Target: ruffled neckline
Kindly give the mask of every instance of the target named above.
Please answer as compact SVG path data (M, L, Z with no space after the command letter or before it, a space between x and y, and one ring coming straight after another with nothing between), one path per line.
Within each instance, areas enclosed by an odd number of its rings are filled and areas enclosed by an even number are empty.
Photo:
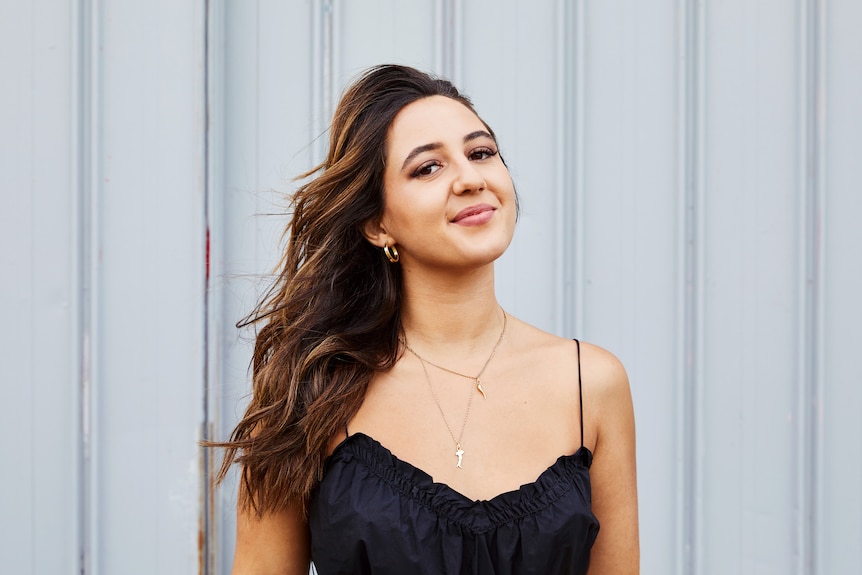
M548 507L573 490L577 490L588 504L590 499L589 472L593 453L583 445L571 455L562 455L533 482L522 485L517 489L501 493L487 500L473 500L444 483L434 481L431 475L419 468L397 457L377 440L358 431L344 439L327 459L323 481L333 474L340 476L346 469L337 470L340 466L355 461L405 497L421 504L439 515L458 522L476 532L482 532L536 513Z

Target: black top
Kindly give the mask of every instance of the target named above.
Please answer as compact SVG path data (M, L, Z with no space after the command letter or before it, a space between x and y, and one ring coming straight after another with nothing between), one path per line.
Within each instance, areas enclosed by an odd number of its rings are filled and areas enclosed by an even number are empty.
M327 460L322 481L312 497L309 510L312 559L319 575L354 574L436 574L467 575L586 574L589 563L589 554L600 525L592 513L589 470L593 455L583 444L583 430L581 446L574 454L562 456L533 482L485 501L473 501L443 483L434 483L430 475L397 457L373 438L361 433L349 435Z

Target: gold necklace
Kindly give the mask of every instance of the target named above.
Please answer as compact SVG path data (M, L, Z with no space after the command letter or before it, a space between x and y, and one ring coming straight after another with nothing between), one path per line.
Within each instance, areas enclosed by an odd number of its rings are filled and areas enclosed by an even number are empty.
M401 340L404 346L424 364L428 364L434 367L452 374L475 381L477 390L481 393L483 399L487 399L486 394L482 387L480 378L495 355L505 333L507 325L507 313L501 308L503 315L503 326L499 337L491 353L475 377L439 365L424 358L408 345L406 339Z
M458 459L456 466L461 470L464 452L461 443L468 419L473 397L473 386L471 386L464 418L457 438L450 425L431 381L426 364L429 364L442 370L459 376L474 380L476 384L476 388L485 399L485 393L482 388L480 378L496 353L505 333L507 322L507 316L504 310L500 309L503 313L503 327L500 335L491 353L477 375L473 377L435 364L425 359L409 346L404 338L402 342L406 349L416 356L422 366L426 381L434 399L436 405L456 447L455 455Z

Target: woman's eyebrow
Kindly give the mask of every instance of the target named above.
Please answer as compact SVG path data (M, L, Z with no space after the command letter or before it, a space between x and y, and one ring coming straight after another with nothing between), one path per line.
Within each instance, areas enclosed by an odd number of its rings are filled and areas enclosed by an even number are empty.
M406 169L408 163L416 156L424 152L438 149L442 147L442 143L436 142L419 146L413 149L407 156L402 165L402 171Z
M470 141L478 138L485 137L494 140L493 136L488 132L483 130L478 130L480 131L475 131L469 134L464 137L464 143L468 143Z
M438 149L442 147L442 143L436 142L422 145L415 148L407 155L402 165L402 171L406 169L408 163L416 156L424 152ZM483 137L494 139L488 131L478 130L466 135L463 139L463 143L467 143L475 139Z

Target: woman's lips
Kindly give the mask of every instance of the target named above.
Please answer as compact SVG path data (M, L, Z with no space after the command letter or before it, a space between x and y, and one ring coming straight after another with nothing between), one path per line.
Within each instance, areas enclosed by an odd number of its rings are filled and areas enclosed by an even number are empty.
M451 221L456 224L468 226L474 226L483 224L491 220L494 215L495 208L487 204L480 204L468 207L460 211Z

